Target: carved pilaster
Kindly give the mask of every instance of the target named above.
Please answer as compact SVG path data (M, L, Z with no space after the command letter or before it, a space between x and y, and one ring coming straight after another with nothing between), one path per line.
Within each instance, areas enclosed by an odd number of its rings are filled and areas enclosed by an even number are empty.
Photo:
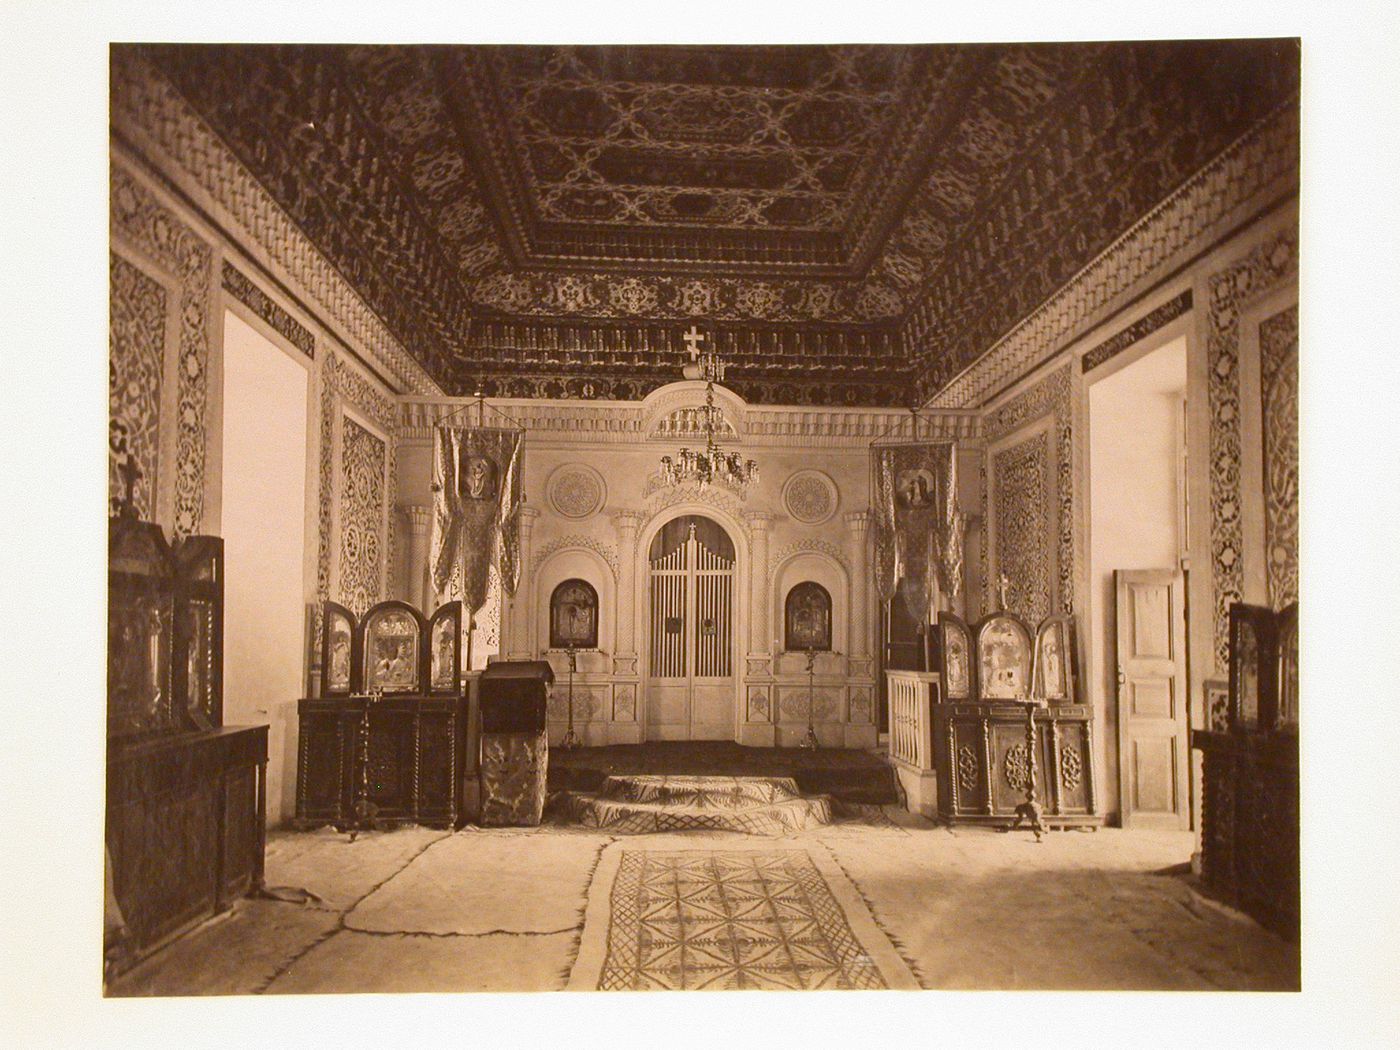
M540 510L526 505L520 510L519 538L521 571L520 582L515 594L503 605L506 621L502 626L502 637L511 639L508 651L510 659L530 659L535 655L531 647L530 630L533 621L534 587L534 568L532 554L532 534L534 525L540 514Z
M427 571L432 513L430 507L423 505L401 505L400 509L407 524L407 549L406 553L407 569L405 601L430 614L429 604L434 600L428 584Z
M617 656L628 657L636 655L635 629L635 550L638 532L644 517L635 511L617 511L610 516L617 538L617 560L618 578L616 621L617 628L616 639Z
M751 542L750 642L749 649L750 654L766 653L770 651L768 602L769 588L769 531L773 516L767 512L745 512L743 517L750 530Z
M848 542L851 573L850 612L852 657L864 658L871 652L869 596L868 583L868 532L871 516L868 511L853 511L845 514L843 519L848 531Z

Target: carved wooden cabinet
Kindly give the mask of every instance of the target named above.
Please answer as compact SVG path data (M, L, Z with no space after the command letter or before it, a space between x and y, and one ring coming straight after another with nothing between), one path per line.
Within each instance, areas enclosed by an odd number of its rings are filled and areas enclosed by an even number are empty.
M118 966L131 963L185 929L220 911L262 884L268 727L223 727L222 666L223 548L219 537L189 536L171 547L157 525L136 519L128 497L109 526L107 763L105 840L115 907L109 917L109 929L126 928L113 947Z
M933 707L932 731L940 818L951 823L1008 824L1016 820L1016 807L1025 801L1031 759L1027 745L1027 699L1044 702L1035 713L1035 780L1045 825L1056 827L1101 825L1095 785L1096 745L1091 707L1076 700L1075 643L1071 617L1049 616L1033 631L1015 615L1000 610L971 626L951 614L940 614L935 633L935 663L944 687Z
M406 823L455 828L461 816L460 782L465 754L465 701L460 695L444 697L408 694L375 701L365 696L305 698L299 702L299 746L296 826L305 829L330 824L341 828L361 824L383 827ZM370 808L358 815L356 808L362 799Z
M392 601L377 604L360 617L334 602L325 603L321 644L321 695L300 700L296 827L382 827L408 823L454 828L463 817L462 776L466 758L467 704L461 681L462 603L448 603L426 618L404 602Z
M947 702L934 705L933 727L940 817L950 822L1004 824L1014 820L1016 806L1025 801L1027 768L1025 707L1009 702ZM1043 820L1049 826L1100 825L1094 787L1094 747L1092 714L1086 704L1060 704L1036 712L1036 787L1045 810Z
M1230 610L1230 674L1226 729L1192 731L1192 746L1203 753L1202 879L1211 891L1285 937L1298 938L1300 911L1298 684L1298 604L1279 612L1237 602Z
M265 802L263 772L267 757L267 726L223 728L175 736L158 736L109 750L107 769L107 840L115 892L137 956L143 954L196 923L230 907L235 900L261 885L263 873Z

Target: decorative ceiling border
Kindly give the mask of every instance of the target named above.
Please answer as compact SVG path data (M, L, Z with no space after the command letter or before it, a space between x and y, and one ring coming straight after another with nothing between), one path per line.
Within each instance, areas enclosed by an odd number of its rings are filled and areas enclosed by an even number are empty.
M128 51L114 48L111 54L110 116L113 128L129 136L153 160L161 161L167 174L179 173L201 189L227 216L231 228L251 246L256 246L339 325L348 345L364 350L405 392L423 395L441 394L439 386L330 263L312 244L233 154L160 74Z
M1299 156L1298 100L1295 96L1278 107L1133 226L1041 306L926 402L930 408L974 408L1047 360L1077 336L1153 286L1243 222L1297 191Z

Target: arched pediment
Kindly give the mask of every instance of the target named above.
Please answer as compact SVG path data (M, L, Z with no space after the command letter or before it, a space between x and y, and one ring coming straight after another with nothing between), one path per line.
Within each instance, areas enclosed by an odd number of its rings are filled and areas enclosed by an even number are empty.
M688 380L666 385L652 392L642 401L642 431L649 438L661 440L691 439L704 436L702 411L706 398L706 384L698 380ZM721 424L717 427L716 438L741 441L746 431L745 424L747 405L736 393L716 384L713 388L714 401L721 417Z

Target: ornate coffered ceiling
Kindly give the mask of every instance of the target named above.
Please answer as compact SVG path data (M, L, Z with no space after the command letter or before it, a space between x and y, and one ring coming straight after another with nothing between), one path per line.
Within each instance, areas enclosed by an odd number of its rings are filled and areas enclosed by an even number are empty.
M779 47L144 46L140 54L179 91L446 389L461 394L638 398L678 376L684 356L679 331L694 320L710 329L732 361L729 384L753 403L905 404L953 376L1153 206L1297 89L1297 49L1293 43L1255 41L1131 44Z

